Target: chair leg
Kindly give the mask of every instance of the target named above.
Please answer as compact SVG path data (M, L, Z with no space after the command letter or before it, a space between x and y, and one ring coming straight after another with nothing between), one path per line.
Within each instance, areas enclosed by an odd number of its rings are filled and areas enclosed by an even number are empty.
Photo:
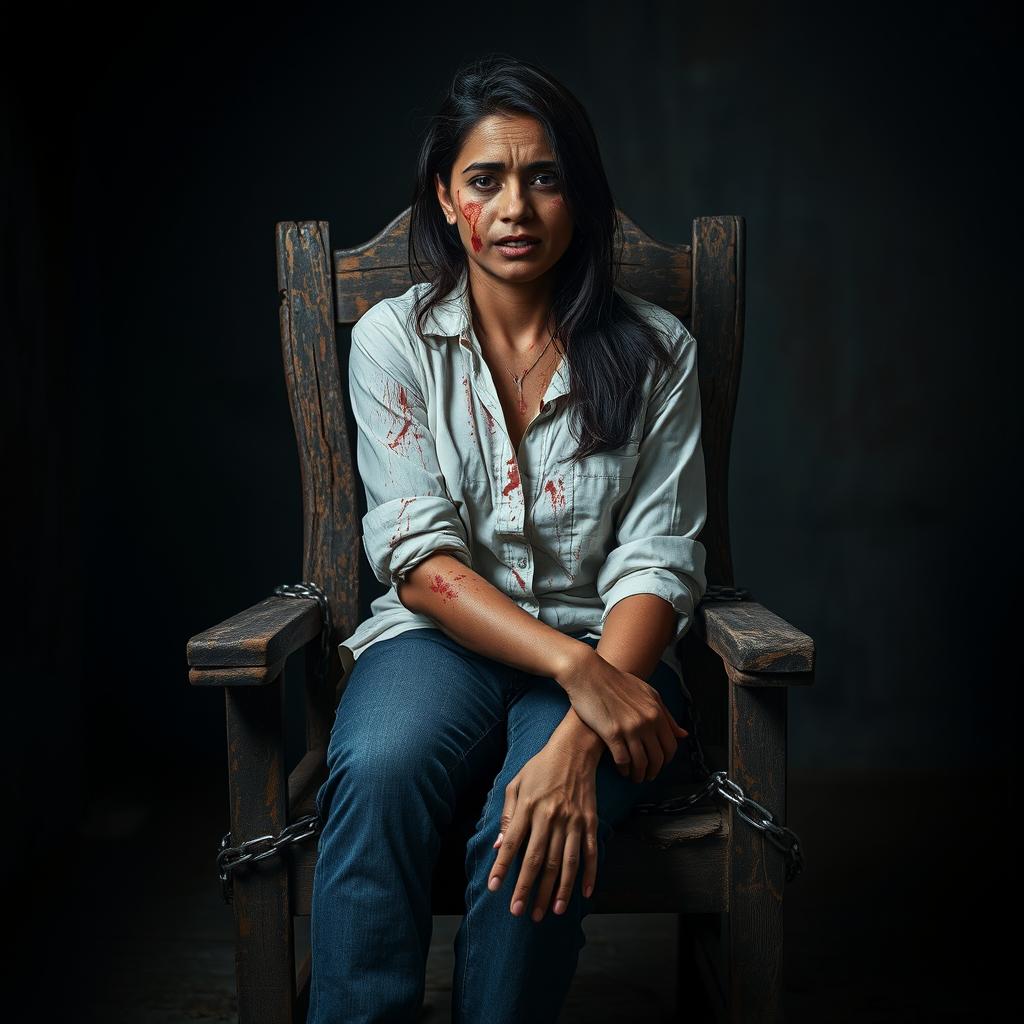
M766 1024L780 1020L783 955L783 897L785 882L785 860L783 854L758 830L742 819L731 805L730 860L730 900L727 926L728 1020L737 1024ZM739 783L745 794L769 809L777 821L786 821L786 717L788 688L781 686L747 686L730 682L730 778Z
M295 1003L294 937L287 866L279 854L254 864L247 864L233 874L233 901L236 929L236 982L239 1024L293 1024ZM263 686L229 687L225 689L229 767L230 824L233 844L265 834L277 834L288 823L282 700L284 671L272 682Z

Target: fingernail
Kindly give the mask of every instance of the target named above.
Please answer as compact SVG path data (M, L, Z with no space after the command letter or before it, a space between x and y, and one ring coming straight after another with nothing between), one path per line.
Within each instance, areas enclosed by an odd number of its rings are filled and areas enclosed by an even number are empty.
M514 902L512 908L512 914L517 916L522 913L525 904L523 899L519 899Z
M584 888L584 896L589 899L593 890L593 886L588 883Z
M493 892L498 890L500 883L500 876L495 875L490 878L488 885L488 889Z
M492 848L497 848L500 844L502 840L503 833L499 833L496 840L492 846Z
M562 914L565 910L566 906L566 902L562 899L558 899L554 906L554 912L557 914Z
M533 911L532 918L534 922L538 922L542 919L543 915L543 910L538 907Z

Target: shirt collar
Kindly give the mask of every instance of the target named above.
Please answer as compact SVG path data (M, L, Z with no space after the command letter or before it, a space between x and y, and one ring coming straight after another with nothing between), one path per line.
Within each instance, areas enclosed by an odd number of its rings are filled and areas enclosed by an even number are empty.
M482 361L482 352L472 327L471 307L469 301L468 270L464 265L456 284L430 311L425 319L424 334L435 334L442 337L458 339L463 348L472 352ZM547 399L551 400L570 391L568 370L564 357L560 362L546 392Z

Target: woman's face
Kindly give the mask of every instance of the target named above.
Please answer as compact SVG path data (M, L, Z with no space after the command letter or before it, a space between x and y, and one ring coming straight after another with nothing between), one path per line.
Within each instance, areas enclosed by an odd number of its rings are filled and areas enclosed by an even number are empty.
M486 116L472 129L455 161L449 190L438 174L436 182L439 200L449 224L456 224L468 259L487 273L511 282L531 282L553 268L569 246L573 231L572 220L563 195L561 183L541 124L529 115L503 114ZM509 236L528 236L536 241L522 248L505 248L500 243Z

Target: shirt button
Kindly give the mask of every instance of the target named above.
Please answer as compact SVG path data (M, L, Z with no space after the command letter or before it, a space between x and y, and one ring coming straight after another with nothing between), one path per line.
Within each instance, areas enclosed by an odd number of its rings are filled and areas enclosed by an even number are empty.
M520 557L518 561L518 566L521 568L525 568L528 563L527 557Z

